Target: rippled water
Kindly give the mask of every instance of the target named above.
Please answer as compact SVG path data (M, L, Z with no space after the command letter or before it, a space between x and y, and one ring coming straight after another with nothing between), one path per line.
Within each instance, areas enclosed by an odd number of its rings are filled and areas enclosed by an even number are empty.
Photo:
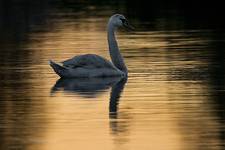
M89 53L94 53L109 58L106 34L106 25L109 15L92 15L87 18L83 17L77 18L79 14L65 12L57 9L49 13L49 17L44 24L28 25L28 32L10 29L12 33L6 36L1 36L0 71L1 78L0 83L1 87L0 96L0 131L1 149L55 150L60 149L114 149L118 150L155 149L179 150L220 149L225 149L225 128L224 123L225 119L224 90L224 43L224 36L219 36L216 31L209 29L199 29L151 30L147 28L142 28L142 23L133 20L136 31L130 32L120 31L117 35L121 51L129 70L129 77L127 81L116 78L96 79L81 79L63 80L58 77L48 65L48 60L62 61L75 55Z

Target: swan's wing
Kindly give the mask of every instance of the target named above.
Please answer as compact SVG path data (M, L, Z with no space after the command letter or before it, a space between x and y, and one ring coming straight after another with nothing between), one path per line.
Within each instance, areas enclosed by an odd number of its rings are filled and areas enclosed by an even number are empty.
M81 67L84 68L106 68L117 69L111 62L104 58L100 56L93 54L87 54L83 55L79 55L67 60L62 62L63 66L73 68Z

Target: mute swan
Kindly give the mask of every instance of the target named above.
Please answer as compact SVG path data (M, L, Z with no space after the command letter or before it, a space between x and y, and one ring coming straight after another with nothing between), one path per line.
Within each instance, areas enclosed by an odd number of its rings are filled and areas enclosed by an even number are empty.
M108 22L107 30L108 36L107 34L109 49L109 51L112 62L111 62L104 58L100 56L93 54L91 54L79 55L67 60L62 62L62 65L54 62L50 60L49 63L50 65L56 73L57 74L62 78L66 78L87 77L104 77L117 76L126 77L128 73L127 68L125 64L122 56L120 53L117 42L115 36L115 30L119 27L124 27L129 29L133 29L133 27L129 24L127 20L123 15L119 14L114 14L116 15L111 16Z

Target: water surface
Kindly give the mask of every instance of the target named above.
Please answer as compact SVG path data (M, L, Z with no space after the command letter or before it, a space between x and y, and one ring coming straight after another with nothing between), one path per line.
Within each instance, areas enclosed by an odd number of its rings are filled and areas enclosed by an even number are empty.
M117 34L120 47L129 71L129 78L125 80L119 78L93 79L82 79L64 80L59 78L48 65L48 60L51 59L59 62L76 55L90 53L94 53L109 59L108 48L106 36L106 26L108 18L115 10L88 5L87 9L96 13L88 15L83 10L65 9L54 7L45 11L31 10L32 14L38 14L31 17L21 25L16 25L10 21L13 17L7 17L6 25L1 25L0 64L1 87L0 96L0 138L1 142L0 149L54 150L65 149L133 150L140 149L194 150L205 149L225 149L225 128L224 124L225 118L224 92L225 36L221 31L210 28L185 28L179 20L166 20L169 23L165 25L165 17L152 22L139 20L129 15L130 21L136 27L136 31L128 32L121 30ZM22 20L26 20L22 14L18 14Z

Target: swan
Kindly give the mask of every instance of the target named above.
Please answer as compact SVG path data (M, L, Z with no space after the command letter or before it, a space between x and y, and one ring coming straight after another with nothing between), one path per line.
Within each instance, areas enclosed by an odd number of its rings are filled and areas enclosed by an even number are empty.
M108 22L107 29L107 36L109 48L109 51L112 62L102 57L95 54L90 54L78 55L70 59L64 61L60 64L54 62L50 60L49 63L57 75L58 74L61 78L65 78L94 77L112 77L114 76L127 77L128 71L122 56L118 47L118 46L115 35L115 31L116 31L118 27L124 27L130 30L134 29L133 28L128 22L124 15L120 14L115 14L110 17L110 18Z

